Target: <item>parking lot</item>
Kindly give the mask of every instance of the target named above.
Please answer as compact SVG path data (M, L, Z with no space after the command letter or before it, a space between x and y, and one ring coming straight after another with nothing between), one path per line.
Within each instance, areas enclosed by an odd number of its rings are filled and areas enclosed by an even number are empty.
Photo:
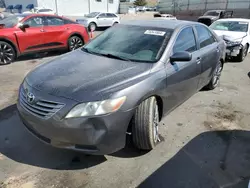
M114 154L102 156L92 156L70 151L58 149L44 144L28 133L19 119L15 105L19 86L26 74L35 67L51 59L61 55L61 53L49 53L36 56L27 56L19 58L17 62L0 67L0 82L1 86L0 95L0 188L14 188L19 187L23 188L82 187L127 187L186 187L191 188L205 187L209 188L216 187L246 187L250 177L250 91L250 54L242 63L234 62L229 62L225 64L219 87L212 91L201 91L195 95L162 120L160 129L161 141L153 151L147 153L139 152L129 144L126 148ZM102 33L98 31L96 35Z

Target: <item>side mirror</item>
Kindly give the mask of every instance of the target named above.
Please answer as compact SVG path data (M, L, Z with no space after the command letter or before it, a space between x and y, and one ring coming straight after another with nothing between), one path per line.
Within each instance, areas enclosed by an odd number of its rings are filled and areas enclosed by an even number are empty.
M98 19L99 19L99 16L95 17Z
M26 30L24 29L31 27L27 24L25 24L19 23L18 27L22 30Z
M182 52L177 52L173 54L170 58L170 61L171 63L177 61L190 61L192 58L192 54L188 52L184 51L180 51Z

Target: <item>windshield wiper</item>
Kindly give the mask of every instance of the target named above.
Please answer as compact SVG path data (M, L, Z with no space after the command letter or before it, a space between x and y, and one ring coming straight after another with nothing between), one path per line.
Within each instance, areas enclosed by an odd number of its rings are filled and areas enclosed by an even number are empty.
M127 61L132 61L130 59L123 57L112 54L108 54L110 53L106 54L100 54L100 55L111 58L122 60Z
M93 51L88 49L89 48L84 48L84 46L81 50L91 54L94 54L99 55L99 53Z

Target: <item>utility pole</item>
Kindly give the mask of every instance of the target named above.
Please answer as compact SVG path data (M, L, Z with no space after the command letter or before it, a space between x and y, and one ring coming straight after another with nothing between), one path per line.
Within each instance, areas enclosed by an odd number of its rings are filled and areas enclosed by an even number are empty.
M88 0L88 9L90 14L91 12L90 5L91 7L90 3L90 0Z
M107 1L107 12L109 12L109 0L105 0Z
M56 13L58 16L58 7L57 0L55 0L55 3Z

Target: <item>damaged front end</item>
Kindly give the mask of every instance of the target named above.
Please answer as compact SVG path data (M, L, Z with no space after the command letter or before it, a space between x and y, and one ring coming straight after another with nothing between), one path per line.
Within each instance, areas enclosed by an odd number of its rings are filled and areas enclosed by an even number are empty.
M226 46L226 55L228 58L233 57L237 57L240 53L240 52L243 47L242 42L242 38L238 40L232 40L228 38L230 37L224 36L223 37L224 42L225 40Z

